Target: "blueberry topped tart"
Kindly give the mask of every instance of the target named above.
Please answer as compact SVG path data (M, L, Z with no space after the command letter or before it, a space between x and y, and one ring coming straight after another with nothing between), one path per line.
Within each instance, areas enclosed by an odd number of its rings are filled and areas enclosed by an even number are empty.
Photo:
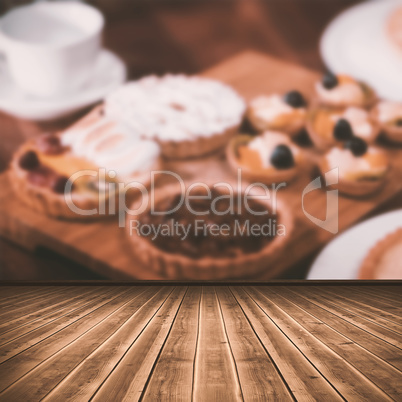
M155 190L153 194L144 198L145 210L135 215L128 215L126 225L132 251L143 264L168 279L216 279L245 278L262 271L275 269L274 261L278 253L285 245L293 226L290 212L278 200L278 205L274 208L261 187L254 187L248 192L244 189L239 189L235 183L230 187L202 183L194 188L194 183L186 183L192 186L191 192L188 186L186 191L178 184L166 185ZM134 203L131 210L138 208Z
M279 130L291 135L296 134L304 127L306 115L307 102L304 96L299 91L293 90L283 95L274 94L272 95L262 95L252 100L249 105L247 115L248 119L253 127L258 131L271 130Z
M364 107L364 108L372 106L376 101L377 97L375 91L365 83L346 75L335 75L329 72L323 76L322 80L316 83L315 88L317 97L320 104L326 105L332 107L344 107L351 106Z
M337 109L323 106L319 106L309 111L307 122L307 129L310 137L317 148L324 150L341 143L349 139L353 136L361 138L368 143L373 143L379 135L379 125L372 115L364 109L353 106Z
M294 179L303 162L302 152L298 146L294 144L287 135L279 132L271 131L267 131L257 136L252 136L242 135L234 138L229 144L227 150L227 160L235 173L240 167L243 178L252 181L257 181L268 184L284 182L288 182Z
M345 141L342 146L336 146L326 153L320 165L321 173L327 177L330 175L332 183L338 183L338 187L339 191L345 194L355 196L361 196L373 193L379 189L384 182L390 167L389 161L384 151L375 146L371 146L362 139L354 136Z
M380 127L382 131L386 137L393 142L402 143L402 102L390 101L380 101L374 108L372 112L373 118L377 120Z

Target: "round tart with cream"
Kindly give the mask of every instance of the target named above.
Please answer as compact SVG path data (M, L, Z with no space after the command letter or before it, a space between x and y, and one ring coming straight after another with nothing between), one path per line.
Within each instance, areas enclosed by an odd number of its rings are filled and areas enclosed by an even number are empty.
M267 184L284 182L288 182L294 179L303 162L302 153L298 146L293 143L288 136L282 133L273 131L267 131L257 136L240 135L234 138L229 144L227 148L227 159L234 172L241 168L242 176L245 180L260 182Z
M369 146L365 141L358 137L353 137L345 142L343 147L334 147L325 154L320 165L322 175L331 176L331 183L338 183L338 190L346 195L359 196L368 195L378 190L383 184L390 167L386 154L379 147Z
M398 7L398 8L394 10L388 19L387 28L387 32L389 37L391 41L396 47L400 51L402 51L402 7Z
M343 142L355 136L360 138L369 143L373 143L379 135L379 124L372 118L372 114L361 108L352 106L342 109L337 109L321 106L310 111L308 116L307 129L310 137L318 149L324 150Z
M396 231L390 234L376 244L370 251L361 265L359 272L359 279L386 280L402 280L402 227Z
M121 190L119 183L125 185L131 182L138 182L146 186L150 181L150 171L160 167L159 147L156 143L133 136L131 132L114 120L104 116L102 107L97 107L79 122L60 134L54 135L43 135L22 145L11 162L10 179L18 197L33 208L54 217L65 218L84 219L115 214L118 205L116 201Z
M318 102L321 104L332 107L341 108L351 106L361 107L366 108L371 106L376 102L377 98L375 91L365 83L346 75L335 75L331 73L328 73L323 76L322 80L316 83L315 88Z
M249 277L264 270L275 269L274 263L278 253L285 246L293 227L290 212L278 200L275 210L267 199L267 193L260 187L254 187L247 194L247 199L242 191L238 192L234 183L230 190L226 186L218 187L211 186L194 188L190 193L184 194L180 185L167 185L154 191L154 211L148 196L143 201L147 208L140 214L128 215L126 225L133 253L148 267L168 279L180 279L211 280ZM138 206L133 205L131 209L135 210Z
M377 104L372 113L374 118L377 120L380 127L382 131L386 138L394 142L402 143L402 103L393 101L382 101Z
M230 87L220 82L200 77L190 77L183 75L168 75L161 77L149 76L134 82L127 83L108 97L105 102L105 115L122 122L134 132L143 138L156 141L160 144L163 156L173 159L183 159L202 156L224 147L230 139L237 131L242 121L245 110L245 104L242 98Z
M298 134L305 124L307 109L307 103L302 94L298 91L291 91L283 96L277 94L260 96L252 100L249 105L247 113L247 117L251 124L257 131L274 130L282 131L291 135Z

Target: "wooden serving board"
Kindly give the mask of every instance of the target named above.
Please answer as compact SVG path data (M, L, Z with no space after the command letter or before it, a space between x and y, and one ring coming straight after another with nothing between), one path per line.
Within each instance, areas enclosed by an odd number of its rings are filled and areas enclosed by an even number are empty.
M123 228L119 228L115 220L98 221L89 223L70 222L52 219L34 212L22 205L14 195L6 174L0 175L0 234L32 250L42 246L63 255L111 279L141 279L145 280L160 279L172 279L179 280L183 278L164 278L152 271L152 267L143 267L132 254ZM278 92L282 93L294 89L300 90L308 97L312 96L313 83L319 78L319 74L298 66L292 65L255 52L248 51L232 58L207 71L202 75L223 81L235 88L246 100L263 93ZM329 241L334 235L317 226L306 217L302 208L302 193L305 186L319 174L313 170L301 171L297 180L278 192L278 198L287 204L294 215L295 227L287 247L275 261L266 261L269 268L256 277L243 279L252 279L267 280L284 274L285 271ZM393 169L383 189L376 195L363 199L355 199L339 196L339 232L347 228L387 200L402 192L402 149L388 147L387 151L392 162ZM223 152L209 157L189 162L174 162L167 164L166 168L178 173L187 180L233 180L237 176L228 168ZM316 190L305 197L304 202L305 210L319 219L326 219L326 191ZM312 148L303 148L312 164L320 157Z

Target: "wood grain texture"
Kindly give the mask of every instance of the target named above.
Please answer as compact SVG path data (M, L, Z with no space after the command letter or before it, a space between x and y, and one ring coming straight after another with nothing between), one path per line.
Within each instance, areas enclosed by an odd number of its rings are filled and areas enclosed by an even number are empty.
M180 280L186 277L169 277L160 272L154 272L151 267L142 265L131 252L124 228L119 228L115 219L88 223L68 222L49 218L30 210L16 201L5 173L0 178L0 185L3 191L0 196L0 234L31 250L44 247L68 257L100 274L113 279L167 279ZM206 71L202 75L220 80L232 86L247 100L261 93L277 92L281 93L294 89L301 90L308 98L312 96L314 82L318 79L318 74L299 66L293 65L253 51L249 51L240 54ZM297 180L278 192L278 200L286 204L293 213L296 228L287 235L289 239L288 249L272 257L264 270L251 277L245 272L241 279L252 279L265 280L285 275L286 270L307 257L333 238L332 234L314 224L306 217L304 210L323 220L326 213L326 191L316 190L304 198L304 209L302 205L302 191L313 178L311 167L298 175ZM393 162L393 168L382 190L377 194L365 199L355 199L339 196L339 211L328 211L328 220L336 220L339 213L339 231L344 230L391 198L399 194L402 189L402 166L401 149L387 148L388 157ZM209 157L191 162L167 162L165 168L173 171L190 181L236 181L236 176L228 166L224 157L219 153ZM312 165L319 160L320 154L310 148L302 148L306 158ZM292 253L285 252L292 248Z
M350 294L347 287L336 287L342 298L339 304L330 287L305 286L162 286L92 286L92 293L84 286L70 286L71 309L55 307L58 301L49 303L50 313L41 320L32 309L27 315L27 320L14 330L30 329L20 334L11 330L3 335L12 334L0 347L0 401L81 401L85 400L198 401L263 401L270 400L291 401L336 400L359 401L381 401L400 400L402 396L400 334L385 326L386 319L376 314L376 287L365 287L365 292ZM378 289L380 304L389 299L400 305L402 298L402 288ZM3 300L15 296L28 297L27 288L14 287L12 292L5 288ZM349 302L359 303L359 314L352 308L353 319L360 317L361 321L352 322L346 307ZM62 287L44 287L31 290L41 290L44 299ZM366 295L373 294L365 311Z

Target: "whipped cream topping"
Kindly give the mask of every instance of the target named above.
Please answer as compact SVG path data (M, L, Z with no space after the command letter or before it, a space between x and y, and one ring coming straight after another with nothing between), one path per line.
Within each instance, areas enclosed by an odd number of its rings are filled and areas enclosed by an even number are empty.
M377 105L378 115L378 120L382 123L386 124L391 123L399 119L402 119L402 103L398 102L388 101L382 101Z
M374 127L370 120L369 113L363 109L355 107L349 107L340 114L332 114L331 119L336 123L340 119L346 119L350 124L352 128L353 133L357 136L364 139L368 139L373 135Z
M336 147L329 151L326 155L327 166L328 170L338 168L340 179L355 180L366 177L380 177L385 174L388 168L388 164L385 157L383 157L383 152L374 147L369 147L365 155L358 157L354 156L350 150Z
M270 161L273 152L275 148L279 145L285 145L289 147L296 162L299 156L300 152L299 148L293 144L290 140L288 136L276 131L267 131L262 134L256 137L248 143L248 147L254 151L258 152L261 159L262 165L265 168L269 168L273 167Z
M257 118L265 121L270 123L274 123L278 117L286 115L293 115L296 110L298 114L302 114L306 112L306 108L298 108L296 109L289 105L285 102L282 96L275 94L270 96L260 96L254 99L250 103L250 107L253 113Z
M240 124L245 110L245 104L241 97L230 87L217 81L199 77L190 77L183 75L167 75L163 77L150 76L124 85L105 99L105 115L111 118L123 122L137 135L145 138L163 141L178 141L189 140L201 137L209 137L227 130Z
M141 139L139 135L134 135L130 129L112 119L100 115L98 119L93 119L87 124L79 124L65 131L61 136L62 145L69 146L73 155L84 158L100 167L104 167L107 171L114 170L118 177L131 177L138 173L151 169L159 157L160 151L160 146L153 141Z
M360 85L356 82L350 82L340 83L335 87L331 89L327 89L323 86L321 82L317 82L315 86L316 91L320 98L325 102L335 105L347 104L356 105L360 105L364 103L364 94L362 89Z

